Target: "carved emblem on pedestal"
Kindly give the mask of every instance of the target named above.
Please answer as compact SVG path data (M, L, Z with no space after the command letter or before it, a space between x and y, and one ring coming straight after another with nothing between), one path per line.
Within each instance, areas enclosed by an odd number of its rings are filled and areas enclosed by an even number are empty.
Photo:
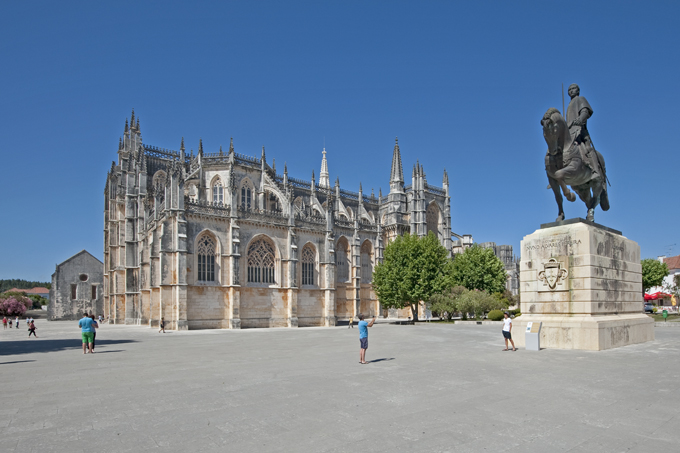
M551 258L548 262L544 263L544 270L539 272L538 275L539 280L543 281L544 286L548 286L550 290L555 290L558 286L562 286L565 281L568 274L568 271L562 267L562 263L558 262L555 258Z

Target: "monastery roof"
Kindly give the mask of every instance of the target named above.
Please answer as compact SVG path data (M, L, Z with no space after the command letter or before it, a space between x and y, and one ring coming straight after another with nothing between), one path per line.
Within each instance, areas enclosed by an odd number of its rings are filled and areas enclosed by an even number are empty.
M23 292L27 294L49 294L49 289L42 287L35 287L31 289L25 289L27 288L22 289L14 288L6 291L8 292Z
M91 254L85 250L84 249L69 258L65 260L57 266L60 266L73 259L81 255L82 254L86 254L90 256L99 262L103 265L103 262L102 262Z

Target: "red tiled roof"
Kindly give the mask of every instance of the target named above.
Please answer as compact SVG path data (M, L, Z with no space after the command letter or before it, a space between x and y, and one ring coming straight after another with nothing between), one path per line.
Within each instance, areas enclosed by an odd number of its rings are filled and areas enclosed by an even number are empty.
M49 294L50 290L46 288L42 287L34 287L34 288L30 290L26 290L27 293L34 294Z
M36 287L32 289L23 289L13 288L5 292L22 292L28 294L49 294L49 289L42 287Z
M665 264L666 263L669 270L674 269L680 269L680 255L676 255L678 256L669 257L664 259Z

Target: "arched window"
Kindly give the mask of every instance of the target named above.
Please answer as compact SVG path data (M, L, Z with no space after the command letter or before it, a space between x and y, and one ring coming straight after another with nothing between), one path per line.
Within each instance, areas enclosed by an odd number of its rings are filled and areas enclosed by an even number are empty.
M426 222L427 232L432 231L439 238L439 209L436 204L437 203L432 202L428 207L426 213Z
M266 283L271 284L275 283L275 252L273 244L265 238L258 238L249 245L247 255L247 281L250 283Z
M336 255L336 265L337 269L336 276L338 282L345 282L349 281L349 260L348 262L349 249L348 244L346 238L342 237L337 243L335 257Z
M164 191L167 177L165 172L162 170L158 170L154 175L152 179L152 185L154 189L160 192Z
M361 250L361 283L372 283L373 261L373 249L372 245L370 241L366 240L362 245Z
M309 244L306 244L303 249L301 258L302 264L302 285L315 285L314 279L315 261L316 254L315 253L314 247Z
M212 202L215 203L220 203L220 204L224 203L224 189L221 180L218 175L213 181L212 186Z
M252 206L252 198L253 190L251 186L247 180L241 187L241 196L240 205L243 210L250 210Z
M215 264L216 246L215 241L211 236L206 234L199 239L197 247L198 269L198 281L209 282L215 282Z

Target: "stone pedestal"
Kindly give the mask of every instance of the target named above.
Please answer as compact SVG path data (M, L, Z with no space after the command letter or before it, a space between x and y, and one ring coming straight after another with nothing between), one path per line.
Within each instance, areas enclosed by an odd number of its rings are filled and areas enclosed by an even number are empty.
M623 236L621 232L581 219L570 219L565 221L542 225L540 229L524 238L521 244L520 285L522 315L513 321L513 339L517 346L524 346L527 322L543 322L540 338L541 348L601 350L654 340L654 320L643 313L642 281L639 245Z

